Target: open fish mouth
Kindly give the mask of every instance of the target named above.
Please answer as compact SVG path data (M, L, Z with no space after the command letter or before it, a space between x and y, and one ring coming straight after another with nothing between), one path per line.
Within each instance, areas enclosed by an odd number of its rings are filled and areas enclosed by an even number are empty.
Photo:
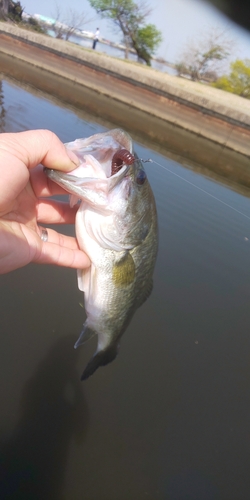
M130 165L134 161L132 140L127 133L120 129L113 130L111 135L109 131L103 134L96 134L89 138L85 139L78 139L72 142L65 144L66 148L74 152L79 159L83 168L77 171L77 169L74 171L74 175L81 177L83 169L85 172L83 176L87 178L86 171L86 159L90 156L94 159L92 167L92 173L96 173L95 178L100 176L108 178L117 173L124 164Z
M133 153L133 146L130 136L120 129L115 129L112 133L96 134L90 138L84 139L76 139L75 141L65 144L66 148L74 152L80 161L80 165L74 170L69 173L60 172L46 168L44 170L48 177L63 187L70 192L75 192L80 186L87 185L90 187L94 182L97 189L109 191L115 187L127 173L131 166L137 160Z

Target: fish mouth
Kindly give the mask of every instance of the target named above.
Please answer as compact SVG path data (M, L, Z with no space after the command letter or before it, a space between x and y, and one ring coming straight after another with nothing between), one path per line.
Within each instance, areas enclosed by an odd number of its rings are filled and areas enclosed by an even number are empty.
M76 193L83 185L108 192L112 190L126 175L135 159L133 155L133 146L131 137L121 129L115 129L104 133L96 134L86 139L78 139L65 145L67 149L73 151L80 161L80 165L74 170L69 173L62 172L58 170L53 170L46 167L44 169L45 174L52 180L71 193ZM120 160L121 164L117 169L112 169L113 163L113 159L118 157ZM123 154L126 150L126 155Z

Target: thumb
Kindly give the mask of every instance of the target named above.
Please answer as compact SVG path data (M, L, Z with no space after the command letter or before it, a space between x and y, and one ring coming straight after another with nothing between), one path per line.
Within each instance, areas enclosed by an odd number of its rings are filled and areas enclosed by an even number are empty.
M49 168L58 170L69 171L73 170L79 165L79 161L76 155L71 151L67 151L65 146L55 134L48 130L33 130L23 132L7 134L1 134L1 145L6 152L16 156L21 163L25 164L27 168L31 169L40 163Z

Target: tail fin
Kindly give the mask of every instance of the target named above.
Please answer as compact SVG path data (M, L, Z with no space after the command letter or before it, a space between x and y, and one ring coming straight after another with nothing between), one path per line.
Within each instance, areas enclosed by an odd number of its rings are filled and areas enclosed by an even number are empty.
M100 366L104 366L113 361L116 357L118 353L118 349L119 347L117 343L110 345L107 349L96 352L96 353L91 359L85 369L81 377L81 381L85 380L95 372Z

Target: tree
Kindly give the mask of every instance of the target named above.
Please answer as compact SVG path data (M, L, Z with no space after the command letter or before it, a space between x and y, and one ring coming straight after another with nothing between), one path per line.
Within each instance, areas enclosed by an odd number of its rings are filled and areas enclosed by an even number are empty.
M243 61L238 59L230 65L231 71L228 76L225 75L218 79L214 84L215 87L234 93L245 98L250 99L250 59L246 59Z
M162 39L161 33L154 25L150 24L147 25L145 19L150 14L151 10L144 0L139 3L136 3L132 0L89 0L92 7L104 18L110 19L117 29L123 33L123 39L126 48L125 53L125 57L128 58L129 49L132 48L136 51L139 60L143 60L150 66L152 56Z
M161 33L157 29L154 25L149 24L138 30L136 34L133 38L133 47L136 51L139 59L144 60L149 66L151 59L151 55L154 51L156 46L158 46L162 39Z
M47 29L46 25L42 22L40 22L36 19L33 17L29 17L25 22L25 27L34 31L39 32L37 33L47 34Z
M6 17L7 19L8 13L10 0L0 0L0 16L5 19Z
M16 22L21 22L22 20L22 14L24 9L21 5L20 1L14 2L15 1L10 1L9 4L9 18Z
M56 38L61 39L65 37L65 40L69 40L70 37L81 28L92 20L84 12L80 13L72 9L69 10L65 17L62 16L61 8L56 2L55 7L56 11L55 16L55 21L53 28Z
M187 46L179 61L175 66L179 76L185 75L190 77L194 81L209 80L218 78L217 71L221 69L221 62L226 60L230 54L232 43L232 41L228 39L225 32L221 32L216 29L202 35L197 41L191 41Z
M89 23L93 20L91 17L87 16L85 12L80 13L70 8L65 19L65 23L67 27L65 31L65 40L69 40L70 36L71 36L85 25Z
M20 1L14 2L16 1L8 0L0 0L0 18L1 16L4 20L5 19L9 18L16 22L20 22L22 19L22 14L24 9L21 5Z

